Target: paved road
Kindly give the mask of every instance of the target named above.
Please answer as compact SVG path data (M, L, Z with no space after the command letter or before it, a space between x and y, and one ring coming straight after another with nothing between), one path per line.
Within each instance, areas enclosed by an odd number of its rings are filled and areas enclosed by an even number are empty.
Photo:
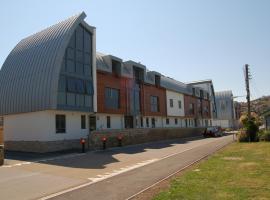
M94 152L90 152L83 154L72 153L64 156L52 157L37 161L7 160L7 165L0 167L0 189L1 199L37 199L41 198L46 199L105 199L116 200L126 199L146 187L161 179L171 173L193 162L199 158L212 152L222 146L232 141L232 136L227 136L220 138L215 138L187 140L180 140L166 141L127 147L105 151Z

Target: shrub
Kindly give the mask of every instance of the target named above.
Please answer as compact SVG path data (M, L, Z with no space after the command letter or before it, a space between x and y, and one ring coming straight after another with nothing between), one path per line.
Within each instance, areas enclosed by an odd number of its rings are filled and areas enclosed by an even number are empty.
M251 120L249 121L247 121L244 126L244 128L246 131L246 133L250 140L251 141L253 142L258 140L258 136L257 133L259 129L258 125L254 122L256 121Z
M239 132L237 136L238 138L238 142L248 142L249 141L249 137L247 133L245 133L247 132L243 130Z
M258 137L259 135L259 140L262 141L270 141L270 130L263 130L259 132Z

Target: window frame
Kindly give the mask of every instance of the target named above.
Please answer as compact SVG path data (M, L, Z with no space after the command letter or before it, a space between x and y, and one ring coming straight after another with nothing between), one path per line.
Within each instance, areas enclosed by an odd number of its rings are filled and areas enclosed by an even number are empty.
M106 118L106 126L109 130L111 127L111 118L112 117L108 116Z
M81 115L81 129L85 130L86 128L86 115Z
M62 114L56 114L55 117L55 125L56 131L55 129L56 134L65 134L66 132L66 115Z

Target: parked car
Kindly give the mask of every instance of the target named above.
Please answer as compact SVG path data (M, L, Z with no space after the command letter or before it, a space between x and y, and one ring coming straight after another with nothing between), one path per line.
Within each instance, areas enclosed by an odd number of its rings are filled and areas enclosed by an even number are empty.
M204 137L220 137L224 134L223 133L221 129L221 127L216 126L214 127L210 127L206 128L203 134Z

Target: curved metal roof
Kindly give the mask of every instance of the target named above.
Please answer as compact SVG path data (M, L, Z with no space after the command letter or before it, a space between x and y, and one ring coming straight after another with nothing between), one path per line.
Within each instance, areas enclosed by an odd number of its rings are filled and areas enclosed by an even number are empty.
M223 98L232 98L233 96L233 94L231 90L227 90L229 91L223 91L215 92L215 95L216 99Z
M44 30L26 38L20 41L11 52L4 63L0 72L0 115L44 110L49 109L56 109L57 105L57 95L58 81L62 60L65 53L65 50L72 35L78 25L83 21L86 16L84 12L52 26Z

